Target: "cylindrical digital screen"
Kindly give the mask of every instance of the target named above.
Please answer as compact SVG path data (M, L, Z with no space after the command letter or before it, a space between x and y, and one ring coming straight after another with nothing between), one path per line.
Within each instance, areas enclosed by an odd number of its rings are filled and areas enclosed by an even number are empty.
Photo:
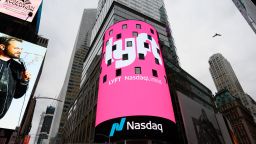
M135 20L125 20L117 23L111 26L105 33L102 51L101 72L99 82L98 100L96 118L96 134L99 128L107 124L110 129L105 135L112 137L113 135L113 131L118 131L117 129L111 131L113 128L111 120L118 121L120 126L122 122L121 118L139 117L140 128L148 129L141 124L142 122L145 125L150 122L156 124L156 128L159 123L156 121L168 121L174 124L175 122L171 98L167 81L165 69L158 38L158 33L154 27L144 22ZM127 126L125 125L125 129L128 128L128 119L126 119ZM164 132L159 129L159 133ZM143 117L145 118L145 122L143 122Z

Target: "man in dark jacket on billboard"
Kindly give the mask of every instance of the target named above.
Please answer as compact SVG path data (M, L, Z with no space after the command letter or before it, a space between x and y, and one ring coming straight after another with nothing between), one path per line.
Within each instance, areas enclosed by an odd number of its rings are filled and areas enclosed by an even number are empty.
M20 57L22 50L22 48L18 47L22 42L22 40L12 37L0 37L0 119L4 117L10 106L13 98L19 98L23 96L26 92L28 85L30 77L30 73L26 71L26 69L24 63L20 61Z

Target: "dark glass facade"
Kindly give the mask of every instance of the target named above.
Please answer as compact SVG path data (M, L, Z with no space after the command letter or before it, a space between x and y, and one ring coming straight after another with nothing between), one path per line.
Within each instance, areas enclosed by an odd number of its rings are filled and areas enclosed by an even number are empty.
M232 0L243 16L254 32L256 33L256 8L255 1L249 0Z
M43 142L42 141L45 139L47 139L50 137L48 136L49 134L52 123L53 117L55 111L55 107L49 106L48 106L44 115L42 126L40 131L37 143L39 144Z
M57 109L61 113L56 113L54 119L54 125L52 128L51 133L51 137L54 137L52 141L56 141L56 143L61 143L61 139L64 132L64 127L66 124L66 120L69 116L69 110L72 104L76 102L76 98L79 92L80 86L80 84L82 80L83 64L85 57L89 50L89 45L91 30L95 21L96 11L96 9L85 9L82 18L76 40L73 50L67 74L62 90L61 94L59 95L59 99L64 99L64 105L63 103L59 103Z

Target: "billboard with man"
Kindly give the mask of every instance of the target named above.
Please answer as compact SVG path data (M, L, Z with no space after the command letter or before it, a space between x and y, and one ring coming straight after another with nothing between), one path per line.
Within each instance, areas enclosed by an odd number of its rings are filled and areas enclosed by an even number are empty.
M33 87L46 52L46 48L42 47L14 37L0 33L0 128L6 128L13 129L19 125L19 121L22 117L30 96Z

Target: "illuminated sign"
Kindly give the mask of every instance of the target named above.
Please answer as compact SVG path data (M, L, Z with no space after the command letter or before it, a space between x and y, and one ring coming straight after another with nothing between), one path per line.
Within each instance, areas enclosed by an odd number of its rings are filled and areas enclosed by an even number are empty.
M122 131L124 126L124 124L126 120L126 118L122 118L120 122L121 123L115 123L113 124L109 135L110 137L113 136L115 131Z
M27 105L39 71L46 52L46 48L35 44L30 43L26 41L12 37L8 35L0 33L0 56L1 54L0 61L0 127L5 128L11 129L15 129L19 125L22 118Z
M125 21L119 22L111 26L105 33L102 51L101 72L99 82L99 87L97 108L96 117L96 133L104 125L106 127L110 127L112 133L114 134L115 130L120 132L122 124L116 123L111 127L113 123L111 121L126 117L127 123L127 127L126 131L144 130L148 130L149 124L152 130L161 132L157 134L163 133L163 126L159 122L160 119L164 121L166 128L169 123L175 124L175 120L172 105L171 98L168 85L163 61L161 51L158 40L158 34L155 28L145 22L133 20L129 20ZM142 122L128 121L128 117L138 117L142 118Z
M131 121L127 121L126 124L126 129L129 130L145 130L143 129L152 130L157 130L161 131L162 134L163 132L163 128L162 124L152 123L151 121L147 122L139 122ZM123 130L126 119L127 118L122 118L120 122L121 123L114 123L112 126L109 136L110 137L114 136L115 131L121 131Z
M0 0L0 12L17 18L31 22L32 22L33 19L42 1L43 0Z

